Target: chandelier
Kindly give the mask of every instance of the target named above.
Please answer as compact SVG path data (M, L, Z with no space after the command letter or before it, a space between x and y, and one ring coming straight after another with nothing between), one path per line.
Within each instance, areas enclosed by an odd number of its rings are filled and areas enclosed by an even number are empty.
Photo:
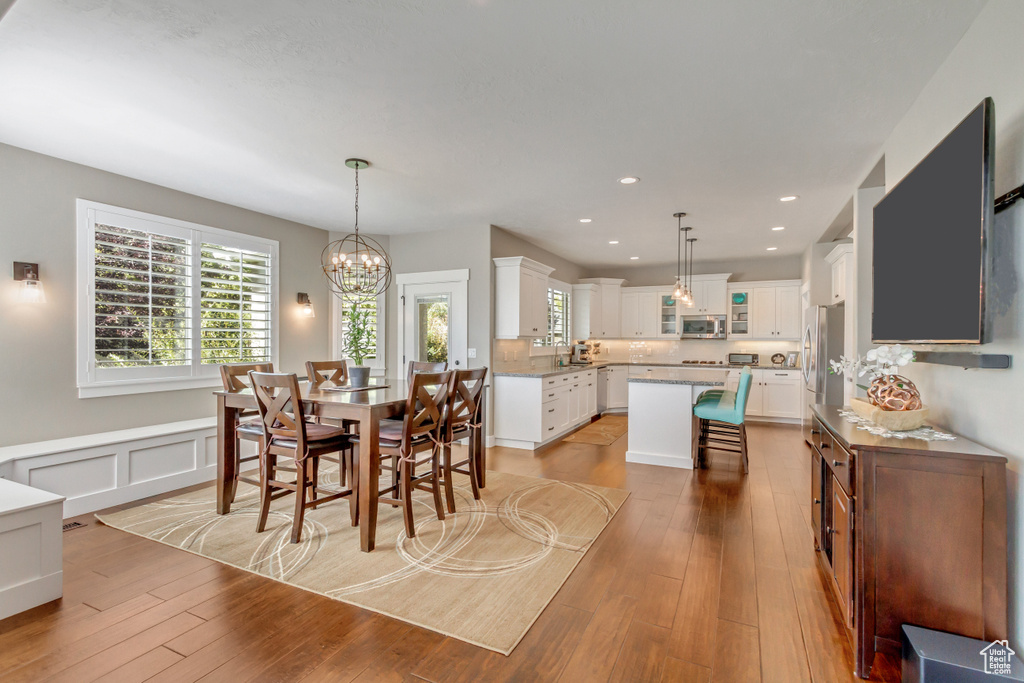
M360 234L358 222L359 202L359 170L369 166L369 162L361 159L350 158L345 161L346 166L355 170L355 215L354 232L341 239L330 242L323 251L321 256L322 268L332 292L344 300L362 300L374 298L386 291L390 285L392 276L390 258L384 248L375 240Z
M688 238L689 232L694 228L681 226L681 218L686 216L686 212L679 212L672 215L678 219L677 244L677 278L673 296L677 299L686 307L692 307L694 303L690 282L692 275L692 244L697 238ZM687 256L683 249L684 233L686 236L685 240L690 256L690 265L687 265ZM681 271L685 266L685 272Z

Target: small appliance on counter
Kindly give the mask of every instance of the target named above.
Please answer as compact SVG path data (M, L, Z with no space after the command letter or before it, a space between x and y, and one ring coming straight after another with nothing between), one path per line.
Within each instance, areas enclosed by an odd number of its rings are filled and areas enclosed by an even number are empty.
M729 353L727 358L729 366L747 366L745 365L756 366L759 364L759 355L755 353Z
M572 346L572 352L570 360L570 364L577 365L589 365L592 361L592 348L590 344L585 342L578 342Z

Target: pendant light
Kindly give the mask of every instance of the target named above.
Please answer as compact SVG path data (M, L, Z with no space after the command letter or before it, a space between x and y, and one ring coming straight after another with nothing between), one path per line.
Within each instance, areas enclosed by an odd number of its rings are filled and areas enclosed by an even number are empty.
M359 170L369 167L369 162L361 159L351 158L345 161L346 166L355 170L354 232L328 244L322 252L322 268L332 292L341 299L369 300L385 292L390 285L392 276L390 258L384 248L375 240L360 234L358 222L359 204Z
M672 215L677 218L677 276L673 293L673 297L678 300L682 298L684 294L684 287L681 275L681 255L682 233L681 218L686 216L686 212L678 212Z
M684 305L689 308L693 307L695 302L692 292L692 281L693 269L692 265L693 251L693 242L697 241L697 238L691 238L687 237L686 241L689 245L689 264L687 268L688 278L688 282L684 296ZM693 228L686 228L687 232Z

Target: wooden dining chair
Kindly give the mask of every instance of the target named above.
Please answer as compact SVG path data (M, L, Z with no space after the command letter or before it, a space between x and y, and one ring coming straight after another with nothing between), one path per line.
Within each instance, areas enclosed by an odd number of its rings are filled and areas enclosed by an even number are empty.
M238 473L237 480L256 486L260 485L260 480L241 475L241 463L257 460L262 449L263 437L263 431L259 420L257 411L246 410L239 412L235 427L236 440L235 445L235 464L234 471ZM246 364L227 364L219 366L224 391L230 393L237 393L250 388L250 379L248 375L250 371L273 373L273 363L248 363ZM241 439L257 443L257 455L241 458ZM233 482L230 497L234 499L235 487Z
M397 477L392 480L392 485L377 492L378 503L402 507L406 532L410 538L415 536L412 494L418 489L432 492L438 520L444 520L444 506L441 499L440 446L449 388L452 376L452 372L427 373L419 372L413 376L402 420L381 420L379 436L379 461L375 463L367 462L363 452L359 454L359 466L378 466L386 459L397 461ZM429 464L430 471L417 475L417 468ZM354 435L357 444L363 435Z
M407 371L407 382L411 385L413 380L413 376L417 373L438 373L448 371L448 366L447 362L409 361Z
M328 495L320 497L321 490L318 479L320 459L330 460L343 467L341 459L328 458L327 454L340 452L350 446L350 435L341 427L312 423L305 420L298 380L296 374L283 374L251 372L249 374L260 417L260 422L264 435L264 444L260 458L260 481L261 505L257 525L257 534L265 529L271 501L294 491L296 497L291 536L292 544L300 541L305 510L344 497L349 497L351 523L357 525L357 477L352 475L350 487L336 491L328 491ZM294 472L295 482L284 481L278 478L278 472ZM278 466L277 457L289 458L292 466Z
M348 384L348 368L346 360L329 360L327 361L307 361L305 365L308 379L314 389L326 383L336 387ZM311 421L330 424L343 427L348 433L357 433L359 421L349 420L335 420L331 418L324 418L317 412L312 415ZM344 487L347 477L352 473L354 466L354 445L344 452L344 460L346 464L342 469L340 482Z
M452 375L443 431L442 448L442 469L448 513L456 513L452 477L452 472L469 475L474 500L480 500L477 471L478 461L478 438L477 430L481 429L482 395L488 368L484 367L475 369L454 371ZM453 443L469 436L468 458L455 463L452 462Z

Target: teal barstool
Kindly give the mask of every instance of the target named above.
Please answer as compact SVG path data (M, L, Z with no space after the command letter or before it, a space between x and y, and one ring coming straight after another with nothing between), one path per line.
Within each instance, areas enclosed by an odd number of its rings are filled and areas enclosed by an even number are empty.
M746 405L752 383L752 374L749 367L743 367L736 392L729 391L711 390L701 395L693 408L693 424L692 455L695 469L700 466L701 458L710 449L740 453L744 472L748 472L747 441L744 421Z

